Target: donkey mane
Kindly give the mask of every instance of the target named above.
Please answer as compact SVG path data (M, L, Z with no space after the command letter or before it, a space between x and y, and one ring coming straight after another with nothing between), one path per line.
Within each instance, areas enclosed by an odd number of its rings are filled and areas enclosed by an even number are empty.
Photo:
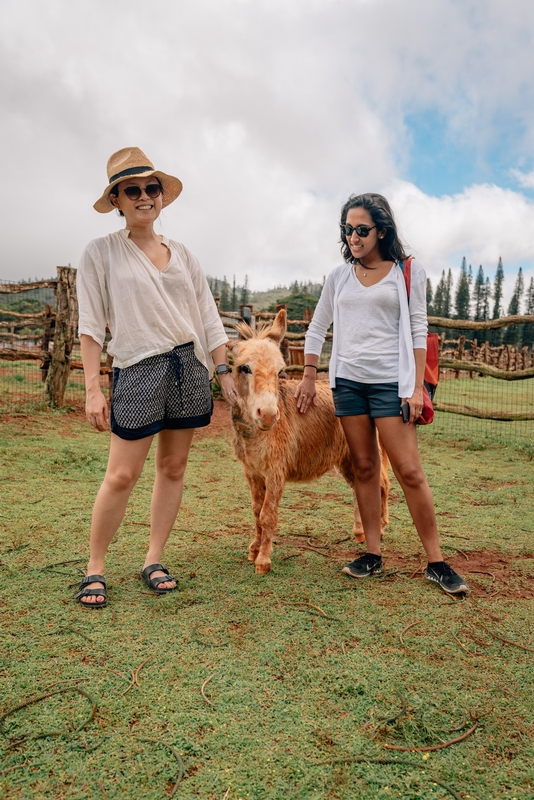
M236 324L236 328L241 337L246 340L253 339L262 340L267 338L271 338L270 335L274 325L274 321L263 321L258 324L256 328L252 329L248 323L242 322Z

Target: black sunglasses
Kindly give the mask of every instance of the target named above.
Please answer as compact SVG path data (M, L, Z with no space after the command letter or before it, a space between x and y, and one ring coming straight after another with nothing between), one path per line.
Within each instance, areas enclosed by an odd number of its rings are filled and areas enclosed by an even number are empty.
M372 229L376 228L376 226L371 226L359 225L354 227L349 224L342 224L341 227L342 234L344 234L349 239L355 231L359 238L367 238L369 234Z
M128 198L133 201L138 200L141 196L143 190L149 198L154 199L158 197L162 192L162 186L158 183L147 185L144 189L135 185L124 187L123 191Z

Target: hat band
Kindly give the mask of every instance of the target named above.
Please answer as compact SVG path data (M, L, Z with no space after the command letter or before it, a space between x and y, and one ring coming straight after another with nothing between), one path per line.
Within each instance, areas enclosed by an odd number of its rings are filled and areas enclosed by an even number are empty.
M149 171L154 171L154 166L145 166L143 167L136 167L127 169L120 172L112 176L109 180L109 184L110 184L121 178L124 178L130 175L134 175L142 173Z

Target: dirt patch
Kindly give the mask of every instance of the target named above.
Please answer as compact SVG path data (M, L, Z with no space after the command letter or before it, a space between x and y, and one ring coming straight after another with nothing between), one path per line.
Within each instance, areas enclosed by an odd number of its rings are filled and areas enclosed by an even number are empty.
M497 551L480 550L447 557L447 562L459 573L464 576L471 588L471 596L485 598L501 594L507 598L526 599L534 599L534 555L507 555ZM412 579L422 579L424 575L426 560L420 556L403 554L398 552L386 550L384 554L384 574L381 580L393 580L397 577ZM353 548L349 549L351 543L343 544L343 548L332 546L324 547L324 543L308 542L302 539L277 537L277 546L292 547L300 551L307 550L334 561L351 561L358 555Z

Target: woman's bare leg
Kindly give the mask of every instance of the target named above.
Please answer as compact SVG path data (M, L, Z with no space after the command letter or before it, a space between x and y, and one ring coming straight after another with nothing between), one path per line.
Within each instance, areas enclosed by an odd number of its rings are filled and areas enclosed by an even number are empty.
M123 519L130 494L142 471L153 437L148 437L136 440L125 440L112 433L111 437L108 464L105 477L96 498L93 510L90 540L90 557L86 573L103 575L105 554ZM103 596L88 596L80 599L84 603L103 602ZM100 583L92 583L85 588L96 588L103 585Z
M381 504L380 481L380 456L378 448L375 426L372 419L366 415L340 417L341 422L350 451L355 472L355 489L366 542L367 552L380 555L381 541Z
M429 562L442 561L433 498L421 464L417 443L417 432L414 424L403 424L401 417L386 417L375 419L382 443L388 455L391 465L404 493L411 516L427 555Z
M175 521L181 504L184 478L191 442L194 434L194 429L182 429L178 430L163 430L158 436L156 455L155 459L156 469L156 475L151 504L151 525L149 549L146 557L144 566L161 563L163 550ZM171 589L176 586L174 580L158 584L161 588ZM151 578L164 576L163 572L159 570L151 573Z

